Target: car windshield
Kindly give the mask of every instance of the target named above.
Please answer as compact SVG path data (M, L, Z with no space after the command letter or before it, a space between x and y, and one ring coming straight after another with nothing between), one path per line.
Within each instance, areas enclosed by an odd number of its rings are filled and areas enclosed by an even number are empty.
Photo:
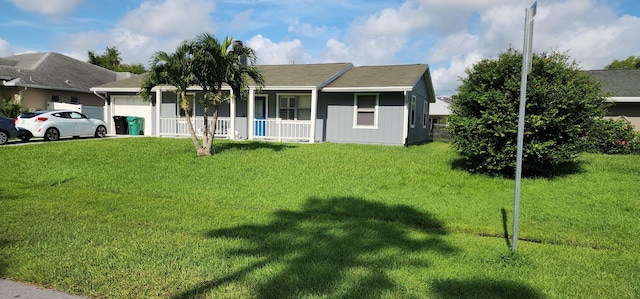
M23 113L18 117L23 118L29 119L27 118L32 118L43 113L45 113L41 111L36 111L38 112L27 112Z

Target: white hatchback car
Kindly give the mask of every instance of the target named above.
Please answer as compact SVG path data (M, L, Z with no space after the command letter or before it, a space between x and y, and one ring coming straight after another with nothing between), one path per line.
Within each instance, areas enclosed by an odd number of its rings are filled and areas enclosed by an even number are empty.
M75 111L58 110L52 111L43 111L25 112L18 117L15 126L20 130L25 130L29 132L17 136L23 141L27 141L34 137L42 137L48 141L55 141L62 137L94 136L100 138L107 135L106 123L102 120L90 118L83 114Z

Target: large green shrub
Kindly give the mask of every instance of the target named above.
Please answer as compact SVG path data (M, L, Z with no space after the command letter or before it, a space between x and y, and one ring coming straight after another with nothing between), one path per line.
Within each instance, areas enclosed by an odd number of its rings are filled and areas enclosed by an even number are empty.
M595 120L592 128L585 137L585 151L594 153L613 154L624 154L639 153L640 145L640 137L638 133L634 131L633 125L627 119L605 119L599 118Z
M0 116L3 116L11 118L16 118L19 114L20 116L21 109L22 109L20 104L16 104L12 101L7 99L0 99Z
M584 137L595 118L603 116L607 106L605 100L601 95L599 83L580 71L576 62L569 62L569 58L566 54L554 52L533 55L531 71L528 76L528 80L523 155L523 175L529 176L553 174L567 164L574 161L583 149ZM511 48L499 55L498 59L484 59L466 71L467 77L463 78L457 94L453 96L452 114L449 118L449 131L453 146L460 152L465 167L470 171L496 175L513 176L515 171L517 143L517 134L522 64L522 54Z

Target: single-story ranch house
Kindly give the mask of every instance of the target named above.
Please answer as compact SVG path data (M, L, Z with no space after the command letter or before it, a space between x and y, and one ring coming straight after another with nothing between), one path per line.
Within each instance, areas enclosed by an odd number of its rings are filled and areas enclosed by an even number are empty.
M607 117L616 118L624 118L633 124L636 131L640 131L640 70L636 69L628 70L592 70L587 72L590 76L601 83L603 92L609 93L610 97L608 99L612 104L607 113Z
M436 101L428 65L424 64L408 65L366 66L355 67L349 63L262 65L258 66L265 78L265 86L260 89L251 86L247 101L235 100L221 107L215 133L217 137L239 139L284 141L360 143L395 145L406 145L425 142L429 139L429 103ZM105 119L110 125L110 132L116 132L113 116L135 116L144 118L143 134L154 136L189 136L184 115L171 86L156 86L151 101L144 101L138 95L144 74L94 87L90 89L106 100ZM195 130L203 130L203 110L195 106L191 113L194 117ZM202 89L194 86L188 94L202 97Z
M128 77L131 73L119 73L57 53L47 52L45 53L29 53L0 58L0 98L11 100L16 103L20 103L25 110L41 110L61 108L67 108L66 104L74 105L79 110L92 117L102 119L105 101L90 90L91 87L104 84Z

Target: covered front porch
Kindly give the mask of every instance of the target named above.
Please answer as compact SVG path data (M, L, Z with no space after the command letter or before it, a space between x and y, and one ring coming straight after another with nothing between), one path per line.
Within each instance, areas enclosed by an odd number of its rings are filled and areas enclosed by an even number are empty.
M255 89L251 89L247 101L239 101L234 98L228 103L221 106L214 134L216 138L274 141L308 142L313 143L315 139L314 128L316 110L317 90L293 93L265 92L256 95ZM154 106L157 115L161 116L156 119L157 134L161 137L189 137L189 131L184 112L179 106L173 92L159 88L155 93L156 103L162 103ZM204 130L204 118L202 109L194 105L191 120L197 136L201 136ZM189 93L195 97L198 90ZM213 116L209 115L208 120L213 122Z
M279 141L289 141L310 142L311 122L309 121L283 120L278 118L275 119L253 119L254 134L253 138L246 138L252 140ZM172 118L160 118L159 133L160 137L186 137L190 136L186 118L182 117L176 117ZM239 130L232 130L232 119L229 117L219 117L216 123L214 135L216 138L239 139L245 139ZM196 116L191 118L192 123L197 136L202 134L204 130L204 116ZM240 119L236 118L236 123L239 121L246 121L246 119ZM213 121L210 116L209 121Z

